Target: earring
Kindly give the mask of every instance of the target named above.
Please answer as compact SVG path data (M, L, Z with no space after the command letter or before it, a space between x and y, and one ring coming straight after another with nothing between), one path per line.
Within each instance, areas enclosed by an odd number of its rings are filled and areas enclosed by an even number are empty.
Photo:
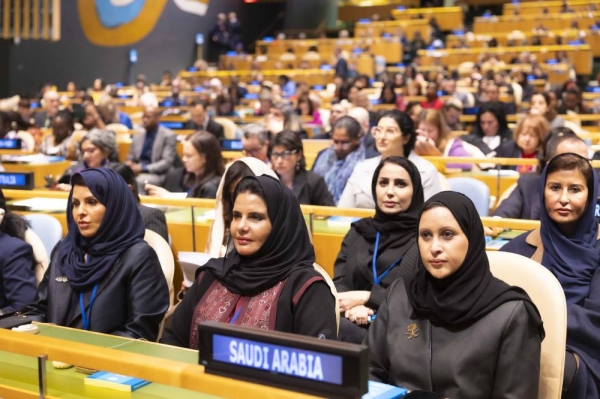
M297 162L295 167L296 171L299 171L300 167L300 163L299 161Z

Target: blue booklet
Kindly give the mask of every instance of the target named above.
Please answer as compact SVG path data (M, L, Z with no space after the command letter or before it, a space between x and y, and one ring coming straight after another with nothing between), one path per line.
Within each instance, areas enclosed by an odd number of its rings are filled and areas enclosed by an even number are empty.
M128 392L131 392L149 384L151 382L137 378L106 372L100 371L86 377L83 384L94 386Z
M362 396L362 399L394 399L404 397L408 393L407 389L395 386L373 381L368 381L368 393Z

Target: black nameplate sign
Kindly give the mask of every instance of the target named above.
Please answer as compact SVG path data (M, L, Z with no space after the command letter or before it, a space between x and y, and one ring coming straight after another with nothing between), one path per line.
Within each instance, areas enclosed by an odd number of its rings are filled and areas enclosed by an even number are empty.
M325 340L293 334L254 329L213 322L204 322L199 324L199 362L206 367L206 372L223 376L305 393L333 398L359 398L367 392L368 366L368 347L361 345L357 345L330 340Z
M16 138L12 139L8 138L4 138L0 139L0 150L21 150L22 148L22 142L20 138Z
M23 173L21 172L0 172L0 188L18 189L27 190L32 190L34 187L34 176L32 172Z

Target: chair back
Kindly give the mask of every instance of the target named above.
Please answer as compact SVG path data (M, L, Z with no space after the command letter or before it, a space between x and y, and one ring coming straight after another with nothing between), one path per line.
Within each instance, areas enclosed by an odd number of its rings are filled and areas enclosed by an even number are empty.
M46 254L49 256L56 245L63 237L63 231L62 226L59 221L50 215L42 214L29 214L24 216L31 229L39 238L44 245Z
M489 187L484 183L474 178L468 177L458 177L447 179L452 191L455 191L463 194L469 197L473 202L480 216L488 216L490 204L490 194Z
M544 324L546 335L541 346L541 357L538 399L561 399L565 357L567 316L566 302L564 292L559 282L551 272L540 264L528 258L512 253L498 251L486 252L490 262L491 271L494 276L510 285L517 286L525 290L538 309Z
M445 175L438 171L438 177L442 191L447 191L451 190L451 188L447 178L446 179Z
M514 183L505 190L500 197L497 202L496 207L499 207L501 203L509 197L516 188L517 187L517 183Z
M231 140L236 139L236 132L238 129L237 125L231 120L227 118L221 117L215 117L214 120L215 122L220 124L224 129L224 135L225 139L227 139Z
M174 301L173 293L174 289L173 284L173 279L175 263L173 254L169 245L160 235L153 231L146 229L144 239L148 244L149 246L153 248L157 255L169 289L169 295L170 307L173 306Z
M128 133L130 129L126 126L122 124L118 123L112 123L107 125L106 125L105 129L114 132L115 134L124 133Z

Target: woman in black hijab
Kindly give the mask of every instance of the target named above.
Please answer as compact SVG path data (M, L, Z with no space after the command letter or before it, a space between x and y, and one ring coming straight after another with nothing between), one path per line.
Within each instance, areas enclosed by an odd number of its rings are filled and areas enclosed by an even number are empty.
M376 203L375 216L362 219L354 223L344 239L334 267L334 282L338 291L338 298L341 310L345 315L340 324L340 340L349 342L361 343L366 335L370 316L375 314L385 297L385 291L397 278L408 277L417 272L417 263L418 249L416 243L418 217L424 201L424 195L419 171L413 163L405 158L395 156L384 159L375 170L372 181L372 193Z
M169 290L156 253L144 240L145 229L137 204L129 188L118 173L108 168L87 169L73 175L66 213L69 234L53 249L50 265L38 289L37 300L32 313L42 315L44 321L64 326L152 341L157 341L161 321L169 306Z
M204 321L215 321L267 330L273 330L317 337L336 339L335 299L323 277L314 270L315 255L299 205L292 192L275 178L264 176L245 176L238 184L234 193L233 217L230 226L230 232L234 247L224 258L212 259L200 269L196 280L175 312L160 342L183 347L198 349L198 323Z
M538 394L541 343L544 333L538 310L523 290L508 285L492 276L485 250L483 227L473 203L464 195L453 192L443 192L435 195L426 202L421 214L418 227L419 269L415 277L397 281L391 286L370 330L367 341L370 347L370 378L406 388L433 391L448 397L466 399L505 398L536 398Z

